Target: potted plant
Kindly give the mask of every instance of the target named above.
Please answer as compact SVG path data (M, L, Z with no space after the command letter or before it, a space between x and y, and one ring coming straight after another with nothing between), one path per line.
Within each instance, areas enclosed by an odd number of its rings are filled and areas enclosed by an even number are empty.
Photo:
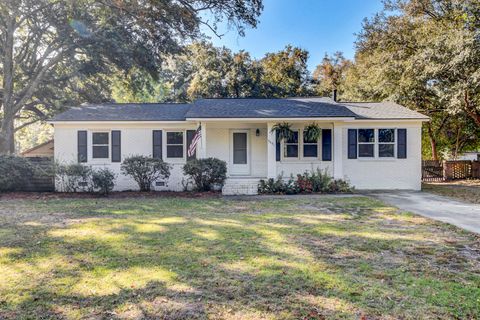
M289 139L293 136L293 131L291 128L291 124L290 124L286 122L282 123L278 123L273 126L271 130L271 132L276 132L277 136L278 141L286 140L285 141Z
M318 138L319 140L321 134L321 130L319 126L317 124L313 123L308 125L304 128L304 130L305 138L309 141L318 141Z

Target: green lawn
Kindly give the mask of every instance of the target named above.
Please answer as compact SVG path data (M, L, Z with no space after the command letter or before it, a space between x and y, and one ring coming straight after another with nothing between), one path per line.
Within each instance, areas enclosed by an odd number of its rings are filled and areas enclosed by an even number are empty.
M0 318L137 319L314 319L335 318L358 319L439 319L471 319L480 317L480 240L471 233L408 213L400 213L378 201L362 197L338 198L302 198L237 201L217 198L201 199L176 198L0 200Z
M444 196L446 196L467 202L480 204L480 180L460 180L444 182L438 182L422 183L422 190Z

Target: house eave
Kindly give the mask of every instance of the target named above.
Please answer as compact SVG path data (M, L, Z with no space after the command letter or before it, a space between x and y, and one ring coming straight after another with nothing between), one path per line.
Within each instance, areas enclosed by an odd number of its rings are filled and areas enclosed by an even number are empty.
M281 118L283 117L270 118L259 117L255 118L187 118L184 120L161 120L163 121L155 120L51 120L46 122L51 125L62 124L67 124L71 125L76 124L81 124L85 125L92 124L166 124L182 124L196 122L273 122L278 121L301 122L307 121L338 122L374 122L378 121L387 122L426 122L431 120L428 118L381 118L359 119L352 117L289 117Z
M208 118L187 118L186 121L207 122L263 122L286 121L293 122L308 121L353 121L356 119L353 117L282 117L270 118L266 117L246 118Z
M98 123L107 124L178 124L185 123L185 120L165 120L161 121L157 120L51 120L46 122L53 125L58 124L100 124Z
M377 121L388 122L427 122L431 120L428 118L370 118L368 119L355 119L355 122L373 122Z

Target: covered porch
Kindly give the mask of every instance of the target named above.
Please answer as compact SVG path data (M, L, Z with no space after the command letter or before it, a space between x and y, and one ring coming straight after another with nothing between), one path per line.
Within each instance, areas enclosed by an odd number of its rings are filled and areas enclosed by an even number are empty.
M335 178L343 178L342 165L343 129L342 122L337 119L287 119L271 119L265 120L259 119L238 121L233 119L216 119L198 121L201 126L202 134L201 142L198 146L197 152L199 158L214 157L223 160L227 163L227 180L223 190L225 194L256 194L259 180L281 176L285 178L307 171L320 169L325 170ZM294 134L293 139L279 141L274 128L275 124L288 122ZM322 132L316 141L309 140L305 135L305 127L314 123Z

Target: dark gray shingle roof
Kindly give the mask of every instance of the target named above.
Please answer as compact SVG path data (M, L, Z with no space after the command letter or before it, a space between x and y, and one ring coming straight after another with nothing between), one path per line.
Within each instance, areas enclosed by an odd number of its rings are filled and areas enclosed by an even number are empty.
M355 117L355 114L345 107L325 98L290 98L286 99L203 99L195 101L192 107L187 113L187 118L298 118L321 117Z
M123 104L113 103L104 103L106 104L85 105L73 107L62 113L55 116L51 121L139 121L181 121L185 120L185 116L191 105L187 104L165 103L161 104L157 103L127 103Z
M428 119L428 117L420 113L402 106L398 104L391 102L341 102L341 104L345 106L352 112L356 115L355 118L358 119L421 119Z
M54 117L51 121L181 121L191 118L283 118L287 119L300 118L323 118L346 117L360 119L414 119L423 120L428 118L421 114L394 103L390 102L371 103L343 102L337 103L328 98L290 98L286 99L200 99L191 104L159 103L150 103L146 104L140 103L120 104L112 103L74 107Z

